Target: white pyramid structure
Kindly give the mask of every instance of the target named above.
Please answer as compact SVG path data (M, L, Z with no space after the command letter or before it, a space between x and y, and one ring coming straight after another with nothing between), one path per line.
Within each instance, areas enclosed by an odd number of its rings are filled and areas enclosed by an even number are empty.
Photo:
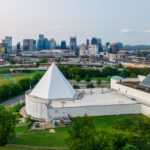
M76 93L76 92L57 67L54 63L53 63L42 78L29 95L34 96L42 99L49 100L53 100L70 99L72 100Z

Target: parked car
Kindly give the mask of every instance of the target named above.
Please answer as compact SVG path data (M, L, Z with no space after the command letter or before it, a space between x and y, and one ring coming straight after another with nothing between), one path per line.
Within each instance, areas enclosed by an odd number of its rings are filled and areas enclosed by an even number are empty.
M61 123L65 125L70 125L71 124L71 120L70 119L66 117L62 117L61 119Z

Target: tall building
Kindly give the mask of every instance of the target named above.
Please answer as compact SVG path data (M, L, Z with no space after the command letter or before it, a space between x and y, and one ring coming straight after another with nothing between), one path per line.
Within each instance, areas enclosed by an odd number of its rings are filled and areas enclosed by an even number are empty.
M70 37L70 50L73 50L75 53L77 50L77 41L76 37Z
M79 55L82 56L88 56L88 52L87 45L83 44L79 47Z
M36 50L36 41L33 39L24 39L23 42L23 50L26 51L32 51Z
M102 42L100 38L93 37L91 41L91 45L97 45L98 47L98 51L101 52L103 51Z
M55 39L52 38L49 42L50 42L50 50L56 49L56 43Z
M90 40L88 38L86 41L86 44L87 50L90 44Z
M118 53L119 50L123 49L123 43L117 42L118 43L113 43L111 46L111 52L114 53Z
M4 56L6 47L5 43L1 42L3 43L0 43L0 58Z
M61 41L61 49L67 49L66 41Z
M6 45L6 53L12 53L12 37L8 36L6 36L4 41Z
M97 56L99 54L98 45L90 45L89 48L89 55L92 56Z
M19 51L21 51L21 43L19 41L16 46L16 50Z
M39 38L37 42L37 50L40 50L38 51L43 50L50 49L50 42L47 38L46 39L42 33L41 35L40 33Z
M43 48L43 42L44 36L45 35L41 34L40 33L39 38L37 42L37 50L42 50Z

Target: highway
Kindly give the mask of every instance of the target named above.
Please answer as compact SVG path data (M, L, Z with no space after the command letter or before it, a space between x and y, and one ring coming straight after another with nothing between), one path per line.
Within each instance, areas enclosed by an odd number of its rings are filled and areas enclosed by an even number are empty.
M21 95L21 96L16 97L2 103L1 105L6 106L4 107L13 106L17 104L21 103L25 101L25 95Z

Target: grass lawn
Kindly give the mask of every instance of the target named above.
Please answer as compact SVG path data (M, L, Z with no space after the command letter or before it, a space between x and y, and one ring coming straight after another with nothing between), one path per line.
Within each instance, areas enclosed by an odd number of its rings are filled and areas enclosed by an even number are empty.
M67 147L66 144L66 138L68 137L68 133L69 127L56 129L56 133L49 133L48 131L44 131L30 132L28 131L27 126L21 126L16 128L17 135L18 136L14 139L13 144L26 145L34 146L51 147ZM112 126L114 121L119 119L134 116L132 115L121 115L117 116L109 116L93 117L93 118L96 128L98 131L103 130L114 131L113 127Z
M44 73L39 71L38 72L24 73L15 75L11 74L13 75L10 75L10 81L9 78L8 80L6 76L2 77L1 75L0 79L0 85L12 83L15 83L22 79L27 78L32 78L35 74L40 73Z

